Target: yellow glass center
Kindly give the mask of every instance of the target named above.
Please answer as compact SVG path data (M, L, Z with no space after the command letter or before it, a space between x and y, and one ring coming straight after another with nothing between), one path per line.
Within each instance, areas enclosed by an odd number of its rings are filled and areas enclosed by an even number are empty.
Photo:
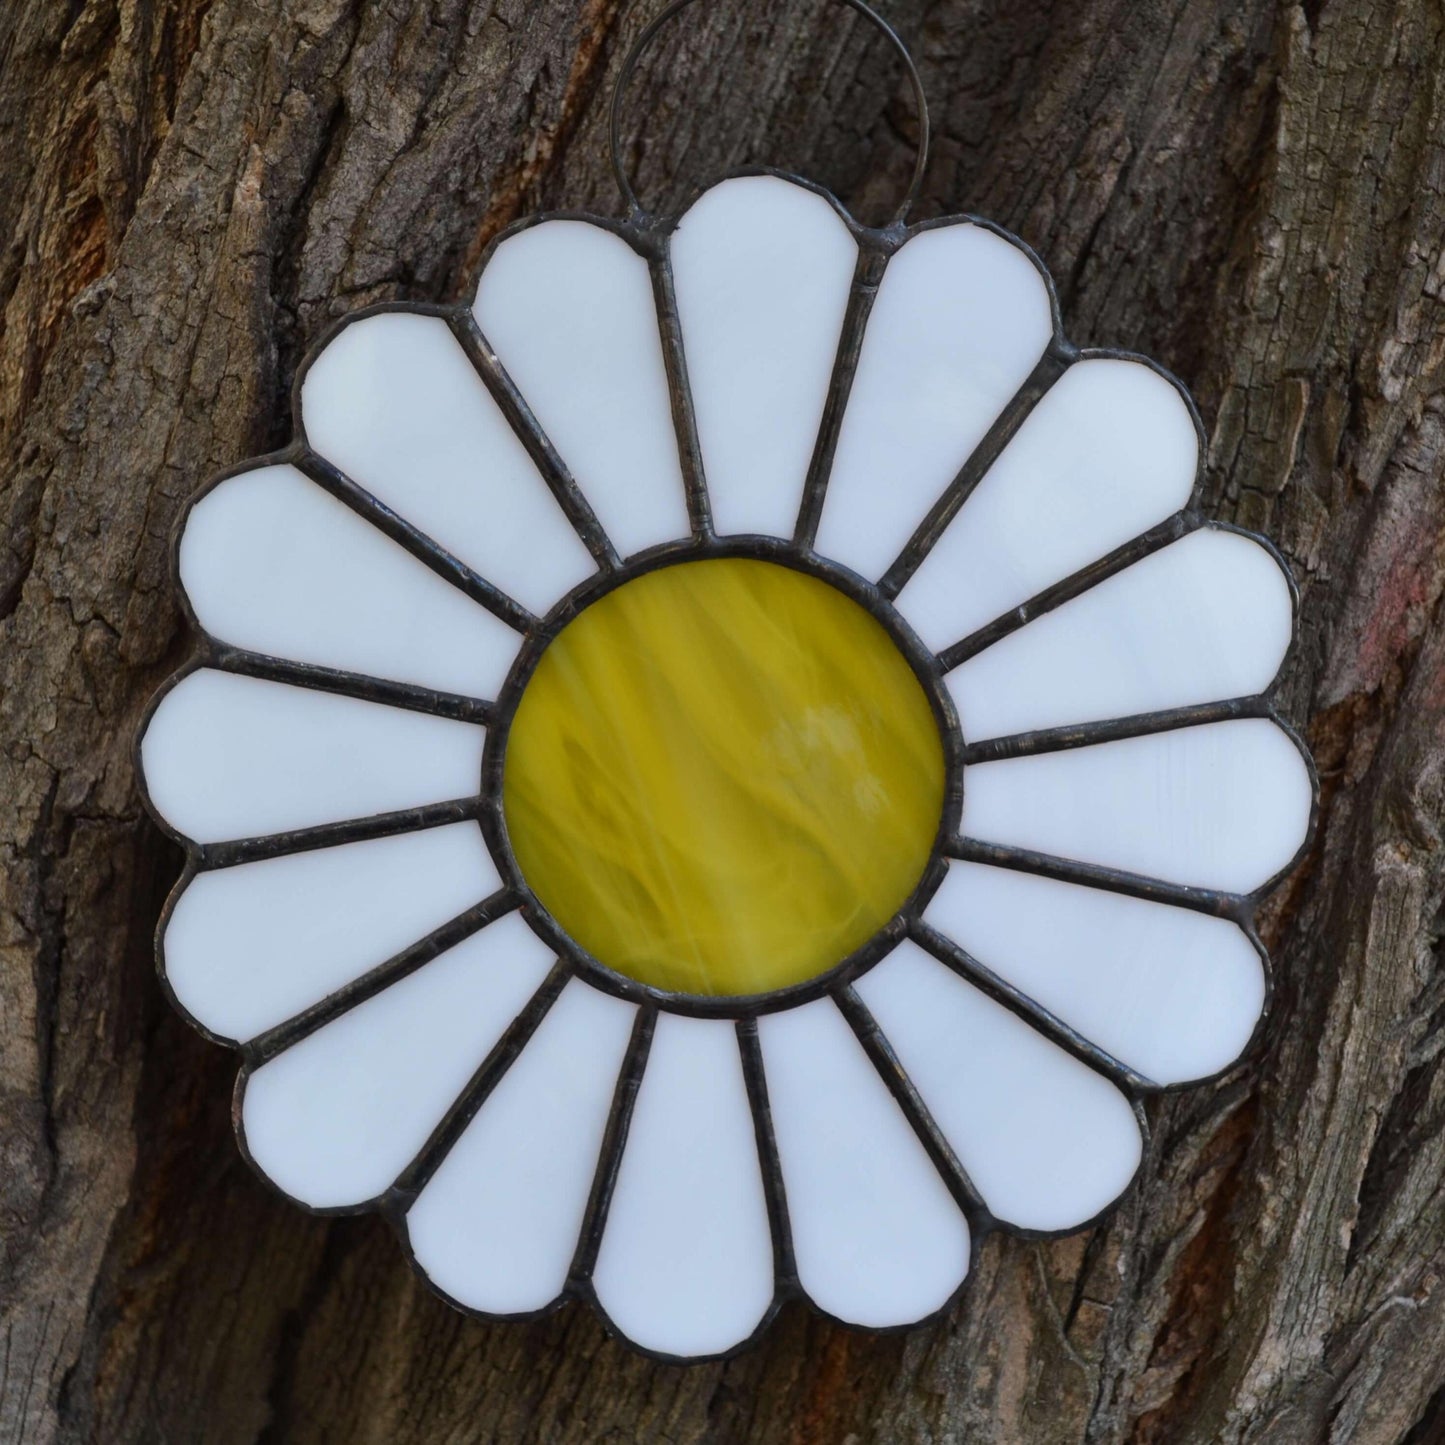
M748 995L795 985L833 967L887 923L919 883L938 829L944 794L943 745L924 689L885 628L857 603L823 580L775 563L729 557L681 563L641 575L600 598L566 626L544 652L520 699L507 744L503 791L506 823L517 864L537 897L574 940L610 969L662 990L695 995Z

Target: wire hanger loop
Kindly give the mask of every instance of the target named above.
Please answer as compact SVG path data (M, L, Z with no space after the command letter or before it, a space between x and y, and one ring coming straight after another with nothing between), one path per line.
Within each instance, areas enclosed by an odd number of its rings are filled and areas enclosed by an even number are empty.
M613 89L610 108L610 149L611 163L621 192L632 214L643 214L643 208L623 163L621 136L623 103L627 89L640 59L663 27L697 0L672 0L657 17L645 27L625 57ZM883 34L905 67L919 117L918 153L909 187L894 217L894 225L902 222L920 194L929 152L930 127L926 96L918 69L907 47L894 29L864 0L836 0L862 16Z

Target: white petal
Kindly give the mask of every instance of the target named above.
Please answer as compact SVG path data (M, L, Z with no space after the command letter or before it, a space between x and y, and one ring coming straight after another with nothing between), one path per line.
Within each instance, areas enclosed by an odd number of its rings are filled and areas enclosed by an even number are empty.
M803 488L829 386L857 257L857 244L837 211L819 195L774 176L729 179L707 191L684 216L672 240L672 262L688 372L715 529L721 534L753 533L791 537L798 519Z
M292 1017L494 893L500 880L476 822L467 822L299 853L197 874L179 898L164 930L164 972L179 1002L202 1026L224 1037L242 1042Z
M1094 721L1262 693L1271 683L1288 648L1294 625L1289 581L1271 554L1249 538L1221 529L1203 528L1142 560L990 646L946 676L946 683L958 708L961 726L970 742L1030 730Z
M900 593L896 604L928 647L939 650L1025 602L1048 587L1092 563L1184 507L1193 491L1198 463L1198 436L1189 407L1175 385L1142 363L1110 358L1087 358L1072 365L1037 404Z
M1142 1155L1142 1141L1134 1111L1120 1090L907 941L856 985L938 1126L994 1215L1017 1227L1051 1231L1083 1225L1121 1194L1133 1177Z
M587 551L443 318L394 311L361 318L340 331L307 370L301 392L303 421L309 443L353 480L508 595L534 611L542 613L595 570Z
M179 548L180 578L203 629L221 640L252 651L465 695L495 697L520 646L519 634L449 584L291 466L273 464L223 481L191 509Z
M140 744L143 769L152 804L180 834L202 843L274 833L388 812L475 794L479 786L484 731L480 726L290 685L203 669L184 679L161 700Z
M1038 362L1052 337L1051 305L1046 285L1027 253L989 230L965 222L916 233L889 261L871 313L841 428L817 537L817 550L871 579L881 576L904 548L915 529Z
M246 1083L241 1113L247 1150L261 1171L288 1195L314 1208L352 1206L372 1199L388 1188L416 1155L501 1036L545 978L553 957L517 914L509 914L256 1069Z
M433 1283L465 1306L495 1314L519 1314L544 1308L562 1292L575 1254L617 1079L637 1009L576 980L568 984L516 1061L510 1066L406 1215L407 1230L416 1259Z
M759 1021L769 1097L784 1183L800 1284L819 1307L848 1322L876 1328L915 1322L943 1306L967 1273L971 1246L967 1222L902 1112L839 1010L828 998L801 1007L767 1015Z
M571 472L615 546L624 555L689 534L690 527L648 264L624 240L603 228L578 220L554 220L532 226L507 238L497 248L483 273L473 309L478 324Z
M1259 954L1240 928L1231 922L1192 911L1016 871L955 861L925 912L925 920L987 967L1107 1052L1159 1084L1173 1084L1214 1074L1234 1061L1248 1044L1265 1003L1265 977Z
M1244 893L1261 885L1289 863L1307 835L1313 788L1307 765L1287 733L1266 719L1241 719L969 767L965 779L963 831L969 836L1195 886Z
M720 1354L747 1339L767 1312L774 1293L772 1244L751 1113L733 1023L660 1014L633 1114L593 1275L598 1300L615 1326L635 1344L679 1358Z

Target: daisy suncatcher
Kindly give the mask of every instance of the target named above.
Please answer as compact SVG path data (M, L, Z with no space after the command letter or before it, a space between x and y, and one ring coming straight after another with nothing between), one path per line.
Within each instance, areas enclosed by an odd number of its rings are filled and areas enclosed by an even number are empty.
M949 1306L987 1232L1072 1233L1115 1204L1141 1165L1147 1095L1218 1075L1248 1048L1268 1001L1254 908L1305 846L1317 793L1310 759L1271 701L1295 623L1292 580L1269 545L1200 514L1201 425L1181 385L1146 359L1069 344L1046 272L1022 242L973 217L865 228L819 187L770 171L722 180L675 217L647 214L619 169L628 217L538 216L495 242L469 305L380 307L343 321L301 369L292 445L213 480L182 519L175 570L203 649L152 705L137 747L149 806L189 855L161 928L160 972L177 1006L211 1038L242 1050L235 1123L248 1159L271 1184L312 1211L383 1210L424 1278L463 1310L519 1318L580 1298L631 1344L667 1359L716 1358L753 1341L789 1297L869 1329L908 1326Z

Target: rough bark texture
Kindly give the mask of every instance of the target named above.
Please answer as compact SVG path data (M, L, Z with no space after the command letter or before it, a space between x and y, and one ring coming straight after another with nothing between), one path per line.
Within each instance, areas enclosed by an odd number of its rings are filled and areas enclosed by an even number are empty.
M166 1008L151 973L152 925L179 861L139 807L128 752L139 708L189 648L167 582L167 534L180 503L207 473L287 438L286 388L300 354L332 317L376 299L454 300L473 284L479 249L507 221L541 206L617 207L604 159L603 106L622 51L655 7L598 0L9 0L0 10L0 517L0 1440L9 1441L549 1441L1154 1442L1393 1445L1445 1439L1445 968L1440 952L1445 778L1445 19L1436 0L893 0L886 9L920 57L937 132L921 215L976 210L1019 232L1051 265L1074 341L1143 349L1192 383L1210 430L1210 508L1270 534L1294 563L1305 626L1286 697L1317 752L1325 789L1318 845L1267 918L1279 992L1269 1045L1227 1083L1157 1104L1144 1178L1108 1228L1055 1245L992 1240L965 1303L940 1324L903 1338L848 1333L789 1308L762 1348L730 1364L665 1368L630 1355L575 1309L533 1326L484 1327L452 1313L415 1282L382 1224L309 1219L272 1197L239 1160L227 1121L233 1058L199 1040ZM691 10L640 76L628 139L640 192L656 203L751 159L787 165L834 186L868 219L884 217L907 180L915 121L888 55L846 11L814 2Z

